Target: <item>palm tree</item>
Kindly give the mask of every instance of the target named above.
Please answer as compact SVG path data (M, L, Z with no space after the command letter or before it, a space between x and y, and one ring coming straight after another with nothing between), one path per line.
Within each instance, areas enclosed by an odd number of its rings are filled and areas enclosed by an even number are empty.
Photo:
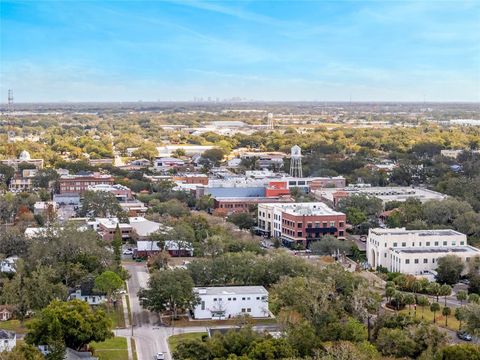
M441 288L440 284L436 283L437 282L433 282L431 283L430 283L427 289L427 292L431 295L432 295L432 301L434 301L434 299L433 297L436 296L436 300L437 302L439 301L440 289Z
M419 296L417 300L417 304L422 307L422 320L424 317L424 307L430 305L429 301L427 297L422 295L423 296Z
M440 306L438 302L435 302L430 305L430 309L433 313L433 323L436 323L436 312L440 310Z
M391 287L387 287L385 292L385 296L387 297L388 302L390 302L392 297L393 297L396 292L395 288Z
M451 294L452 290L451 286L447 285L449 284L444 284L442 285L441 285L439 293L440 295L444 296L444 304L445 308L447 304L447 296L449 296Z
M451 313L451 308L446 306L442 309L442 315L445 316L445 325L447 328L448 324L448 317Z
M393 298L395 301L396 306L396 310L399 311L400 305L404 303L404 300L405 298L403 293L399 291L398 291L394 294Z
M410 311L412 303L413 304L415 304L415 297L414 295L409 293L410 294L405 294L404 299L404 303L408 305L409 310L409 314L410 316Z
M456 297L458 301L460 301L462 308L463 306L463 301L467 300L468 295L466 291L462 290L461 290L457 292Z
M455 315L454 313L455 318L459 321L459 330L461 330L462 326L462 319L463 321L465 317L464 308L462 307L457 307L455 310Z

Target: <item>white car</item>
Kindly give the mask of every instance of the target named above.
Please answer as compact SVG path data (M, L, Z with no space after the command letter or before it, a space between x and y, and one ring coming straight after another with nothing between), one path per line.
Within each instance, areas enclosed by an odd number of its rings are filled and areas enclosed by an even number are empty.
M156 360L164 360L165 358L165 356L163 352L159 352L159 354L158 352L154 358Z
M131 255L133 254L133 250L131 249L127 249L123 251L123 255Z

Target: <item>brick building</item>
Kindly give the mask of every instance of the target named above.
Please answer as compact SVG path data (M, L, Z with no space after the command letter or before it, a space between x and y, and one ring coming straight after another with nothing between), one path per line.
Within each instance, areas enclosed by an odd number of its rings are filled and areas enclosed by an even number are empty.
M82 194L88 190L89 186L102 185L113 185L114 181L113 177L110 175L104 175L97 173L88 173L90 174L69 175L65 175L60 177L59 181L60 189L60 194L64 194L68 193L75 194Z
M258 231L270 237L280 238L287 246L297 243L302 243L307 248L311 242L319 240L326 235L331 235L341 239L345 239L346 219L346 215L340 212L334 211L325 204L320 202L314 202L310 203L267 203L258 205Z

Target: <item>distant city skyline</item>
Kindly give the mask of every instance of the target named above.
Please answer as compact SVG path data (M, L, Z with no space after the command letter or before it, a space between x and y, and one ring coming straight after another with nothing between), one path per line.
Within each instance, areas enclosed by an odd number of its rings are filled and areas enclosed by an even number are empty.
M261 101L450 101L480 101L480 3L475 1L346 1L279 2L127 1L2 1L0 5L0 102L6 103L8 90L13 88L15 102L102 101L191 101L195 98L212 99L244 98Z

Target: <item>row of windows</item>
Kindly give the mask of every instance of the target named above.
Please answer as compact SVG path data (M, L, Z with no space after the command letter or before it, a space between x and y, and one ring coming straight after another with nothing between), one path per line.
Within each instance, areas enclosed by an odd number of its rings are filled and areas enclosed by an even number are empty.
M219 207L222 208L244 208L248 206L248 204L239 203L235 204L225 204L221 203Z
M262 297L257 296L256 299L257 300L266 300L266 296L260 296ZM241 300L243 301L247 301L251 300L251 297L242 297ZM229 301L235 301L238 299L235 297L230 297L226 299ZM223 301L223 298L213 298L213 300L214 302L219 301Z
M431 246L431 242L430 241L426 241L428 242L425 242L425 246L427 247ZM443 241L442 244L444 246L448 246L448 242L447 241ZM406 242L402 242L401 245L402 247L406 247L407 245L407 243ZM435 241L433 246L439 246L439 241ZM456 246L456 241L451 241L451 246ZM394 242L393 245L393 247L398 247L398 243ZM413 247L415 247L415 242L412 242L410 246ZM421 247L422 247L422 242L419 242L418 246ZM464 241L460 241L460 245L464 245ZM385 246L386 248L386 244L385 242Z

